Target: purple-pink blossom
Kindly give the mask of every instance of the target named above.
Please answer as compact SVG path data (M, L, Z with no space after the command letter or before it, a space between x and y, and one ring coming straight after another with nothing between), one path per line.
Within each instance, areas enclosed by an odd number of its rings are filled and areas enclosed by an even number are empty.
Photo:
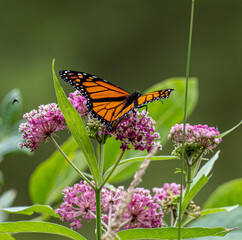
M193 125L193 126L187 123L186 125L185 132L185 142L187 143L199 145L204 148L209 149L209 150L215 148L222 140L222 138L217 138L217 136L221 133L214 127L208 127L208 125L203 125L199 124L197 125ZM176 124L176 125L172 127L168 136L168 139L172 140L175 144L181 144L183 139L182 137L184 124Z
M74 187L68 187L63 191L64 197L64 203L61 204L60 208L55 211L60 215L61 219L66 222L71 222L71 228L77 229L82 227L82 223L83 219L87 219L88 221L96 216L95 199L95 193L93 189L84 181L83 183L81 180L80 184L75 184ZM140 228L155 228L163 226L163 212L161 206L157 203L154 200L150 193L150 191L142 188L136 188L135 193L125 212L123 216L123 220L120 226L120 229ZM105 186L101 192L101 203L102 221L108 225L110 220L115 214L118 206L123 196L124 192L124 188L121 186L116 189L112 188L108 190Z
M82 118L83 118L89 114L88 110L86 106L87 100L81 95L80 91L76 90L75 92L71 93L69 93L69 98L68 98L70 102L71 102L74 107L78 112Z
M19 128L19 132L23 132L22 137L25 141L18 144L19 148L25 147L33 151L46 140L46 138L55 133L61 130L68 129L66 122L60 109L56 103L53 103L45 105L40 105L38 110L33 110L23 115L23 118L27 120L26 122L20 124ZM88 111L86 107L86 99L81 95L79 91L75 91L74 93L70 93L68 98L76 110L77 110L81 117L85 117L87 115Z
M156 133L155 124L156 122L150 117L148 117L148 112L144 110L145 111L137 112L131 112L119 123L117 127L113 132L109 133L110 132L106 132L104 133L109 134L122 142L120 147L124 152L126 149L130 149L130 144L132 144L135 150L140 150L142 151L146 149L149 153L150 152L154 145L156 140L160 139L160 135L157 131ZM159 145L159 150L161 150L163 146Z
M96 218L94 214L96 210L95 199L95 193L93 189L84 181L83 183L81 180L80 184L76 184L72 187L68 187L62 191L64 196L63 201L64 199L64 203L62 203L59 209L56 209L56 213L59 214L61 219L66 222L71 222L71 228L77 230L82 226L81 221L82 223L82 219L87 219L89 222L92 218Z
M19 148L25 147L33 151L41 144L45 141L47 137L60 130L66 129L67 127L65 120L59 108L56 103L53 103L45 105L41 105L38 110L33 110L30 112L23 115L22 117L28 121L24 123L20 123L19 132L23 132L22 138L26 140L24 143L19 143Z

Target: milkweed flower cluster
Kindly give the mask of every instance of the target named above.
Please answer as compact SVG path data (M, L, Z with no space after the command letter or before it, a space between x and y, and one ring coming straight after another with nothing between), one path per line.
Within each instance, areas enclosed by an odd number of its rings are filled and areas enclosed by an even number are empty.
M190 155L195 152L199 151L203 149L207 151L205 153L217 147L217 146L222 140L222 138L217 138L217 136L221 133L214 127L208 127L208 125L191 125L187 123L185 129L185 144L188 155ZM180 149L182 143L183 135L182 137L183 133L184 124L176 124L176 125L172 127L168 136L168 139L172 140L178 148L175 152L177 153L175 155L179 154L177 150Z
M69 98L68 98L70 102L71 102L74 107L78 112L82 118L87 117L89 113L87 108L86 106L87 100L81 95L80 91L76 90L75 92L71 93L69 93Z
M57 131L66 129L67 127L65 120L57 104L55 103L44 105L40 105L38 110L33 110L30 112L23 115L23 118L28 121L24 123L20 123L19 132L23 132L22 138L27 140L23 143L19 143L19 148L25 147L33 151L41 144L46 140L46 138Z
M148 112L144 110L140 112L130 112L122 121L113 132L109 133L110 132L106 132L104 133L109 134L114 137L115 137L116 140L120 140L122 142L120 147L124 152L126 149L130 149L130 144L132 144L135 150L140 150L142 151L146 149L148 153L149 152L150 152L154 145L156 140L160 139L160 135L157 131L156 133L155 124L156 122L150 117L148 116ZM159 145L158 149L161 150L163 146Z
M82 223L83 219L87 219L88 222L90 219L95 218L95 197L94 190L84 181L83 183L81 180L80 184L76 184L72 187L69 187L63 190L64 198L63 197L64 203L62 203L59 209L56 209L56 213L60 215L61 219L66 222L71 222L71 228L77 230L82 227ZM123 220L121 224L120 229L142 228L155 228L163 226L163 212L161 206L157 203L154 200L150 193L150 191L143 188L136 188L135 193L125 212L123 216ZM109 220L113 217L122 198L124 194L124 187L119 187L116 189L113 188L109 190L104 187L101 192L101 201L102 221L107 225L109 224Z
M164 212L166 212L171 211L175 219L177 216L177 212L180 199L180 189L181 185L179 184L174 183L168 184L170 183L165 183L162 188L153 188L152 190L155 194L153 198L155 202L157 202L163 208ZM201 215L200 211L200 207L195 204L192 200L188 205L186 209L185 214L189 216L189 218L196 218L200 216ZM182 187L183 191L185 191L185 187Z
M23 115L23 118L27 120L26 122L20 124L19 128L19 132L23 132L22 137L26 142L18 144L19 148L25 147L33 152L36 148L40 145L51 135L61 130L68 129L66 122L62 113L60 109L56 103L52 103L45 105L40 105L38 110L33 110ZM77 110L81 117L87 116L88 111L86 107L86 99L81 95L79 91L75 91L74 93L70 93L68 98L76 110Z

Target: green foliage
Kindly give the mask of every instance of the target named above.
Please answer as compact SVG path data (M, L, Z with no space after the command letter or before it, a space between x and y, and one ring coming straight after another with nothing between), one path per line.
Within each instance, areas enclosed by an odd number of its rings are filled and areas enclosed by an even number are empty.
M47 205L33 205L31 206L21 207L17 207L1 208L2 211L10 213L13 213L25 215L31 215L35 213L47 214L48 215L54 217L59 218L59 217L51 207Z
M162 240L162 239L166 240L171 239L169 240L177 239L178 233L178 228L172 227L168 227L170 228L164 228L142 229L132 229L118 232L118 236L122 239L120 240L149 239L157 239ZM197 227L195 228L181 228L181 239L185 239L198 238L206 236L224 236L229 232L232 230L220 227L212 228L207 228Z
M182 213L184 212L189 203L201 189L204 185L208 182L209 178L208 176L212 169L215 162L218 158L219 154L219 150L200 170L197 174L192 183L188 192L186 190L185 195L182 204Z
M221 138L225 136L237 128L242 124L242 121L240 121L237 125L232 128L228 130L223 133L221 133L221 134L217 136L217 138Z
M171 94L169 98L164 100L164 104L158 101L148 104L148 110L149 114L156 122L156 130L160 133L161 137L161 143L164 144L167 140L167 136L170 130L171 126L182 121L183 117L184 102L185 82L185 78L172 78L161 82L153 86L146 91L146 93L153 91L162 89L171 88L176 89ZM112 139L108 139L105 145L105 157L104 170L109 169L113 165L121 151L117 151L121 144L120 141L117 141L111 138ZM111 178L109 182L117 182L124 181L131 177L135 172L138 168L140 164L135 163L131 164L127 164L118 168L120 169L114 173ZM188 116L191 114L195 107L198 99L198 82L196 78L190 78L189 81L188 104L187 108L187 112ZM132 149L125 152L124 158L132 158L139 155L141 153Z
M209 208L201 211L201 216L203 216L216 213L221 212L229 212L237 208L239 205L237 204L238 205L228 207L214 208Z
M115 170L110 179L109 180L110 182L117 181L122 181L125 176L125 174L129 174L128 170L129 172L129 169L131 173L133 172L133 168L130 168L126 166L132 166L133 167L135 162L138 167L140 165L139 162L143 162L145 160L146 156L139 156L141 157L137 157L121 160L118 166ZM154 156L149 160L153 161L170 160L178 159L177 157L171 156ZM111 171L114 166L112 166L105 172L104 177ZM115 178L115 180L112 179ZM125 166L123 166L124 164Z
M44 204L51 204L57 201L62 197L61 193L64 188L68 185L73 184L80 177L75 171L65 160L57 149L49 158L38 166L33 173L30 179L30 184L29 189L31 198L33 203ZM77 150L78 146L75 140L71 136L66 142L62 144L61 148L65 153L74 163L80 170L84 170L87 166L86 161L84 155Z
M242 205L234 210L229 212L222 212L214 214L203 216L197 219L190 224L189 227L194 227L198 226L203 227L208 227L222 226L227 228L231 228L238 227L238 229L236 229L223 238L225 240L241 240L242 238ZM205 240L216 240L219 238L213 237L206 237L202 239Z
M205 203L203 207L204 208L210 208L227 206L231 206L237 204L242 205L242 179L240 178L241 179L236 179L225 183L217 188L211 195Z
M14 190L9 190L5 192L0 196L0 209L3 208L5 208L11 206L16 196L16 191ZM0 222L3 222L7 220L7 216L8 214L1 211L0 212Z
M13 240L16 238L14 238L10 235L6 233L0 233L0 240Z
M99 174L98 167L93 147L87 133L81 117L67 98L64 92L59 83L54 71L54 61L53 59L52 69L53 75L56 94L59 106L63 114L68 125L69 129L85 156L87 161L87 163L92 174L93 178L96 183L99 178Z
M73 230L57 224L46 222L38 222L24 221L20 221L18 222L10 222L0 223L0 232L17 233L46 233L59 235L67 237L71 239L80 240L85 240L85 238Z
M27 149L22 149L22 150L18 148L18 144L21 140L21 133L18 132L19 125L20 123L19 121L20 115L22 108L22 97L20 92L18 89L14 89L6 95L2 101L0 107L0 162L2 161L5 155L16 152L23 152L28 154L30 153ZM14 99L18 99L18 102L13 103Z

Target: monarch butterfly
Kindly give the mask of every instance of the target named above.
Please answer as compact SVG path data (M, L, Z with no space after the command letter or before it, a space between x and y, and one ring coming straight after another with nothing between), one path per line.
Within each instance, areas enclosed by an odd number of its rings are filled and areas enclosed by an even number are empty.
M152 92L144 95L137 91L131 94L125 90L107 81L95 76L86 73L68 70L63 70L59 72L62 79L67 82L80 91L82 95L86 98L87 102L87 106L88 110L94 118L97 118L100 122L104 124L109 132L112 132L127 114L135 108L139 108L147 103L162 99L168 98L170 94L174 89L165 89L157 91Z

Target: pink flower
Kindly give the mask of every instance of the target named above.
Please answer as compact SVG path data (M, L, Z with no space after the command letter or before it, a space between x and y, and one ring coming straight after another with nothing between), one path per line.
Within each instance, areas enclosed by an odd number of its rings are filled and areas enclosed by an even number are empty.
M147 111L143 111L141 112L130 112L121 122L113 132L104 132L105 134L109 134L122 142L120 147L124 152L126 149L130 149L130 144L132 144L135 150L140 150L142 151L146 149L149 153L153 147L156 140L160 139L160 136L158 132L156 132L155 125L155 121L150 117L148 117L148 113ZM160 144L159 148L161 151L162 147Z
M185 132L185 139L186 143L197 145L207 149L210 150L216 147L222 140L222 138L217 138L217 136L221 133L214 127L209 127L206 125L201 125L201 124L193 126L187 123L186 125ZM181 144L182 142L182 137L184 124L177 124L171 128L170 133L167 138L171 140L176 144Z
M52 134L61 130L68 129L68 127L62 113L61 113L60 109L56 103L53 103L45 105L40 105L38 110L33 110L30 112L23 115L23 118L28 121L24 123L20 123L19 132L23 132L22 137L26 141L23 143L18 143L19 148L25 147L33 151L47 139ZM86 99L81 95L79 91L74 92L69 94L69 99L73 106L77 110L81 117L85 117L88 113L86 106Z
M95 218L95 214L96 209L95 204L95 195L94 190L84 181L83 183L81 180L80 184L75 184L74 187L68 187L63 191L64 197L64 203L62 203L59 209L56 209L56 213L60 215L61 219L66 222L68 221L71 222L71 227L77 230L82 226L81 221L86 218L89 222L93 218ZM127 211L124 213L123 220L120 227L121 229L140 228L154 228L163 226L163 212L161 206L157 203L154 200L150 194L150 191L142 188L137 188L133 197L127 208ZM121 186L116 189L112 188L109 191L105 186L101 192L101 203L102 221L108 224L110 219L115 215L118 206L123 196L124 192L124 188Z
M87 221L89 221L93 218L95 218L96 205L95 204L95 193L93 189L84 181L83 183L81 180L80 184L76 184L72 187L67 187L67 188L63 190L64 198L63 197L64 203L62 203L59 209L56 209L56 213L60 215L61 219L65 221L66 222L70 221L71 222L71 228L77 230L82 226L81 222L82 218L87 219Z
M25 147L33 151L46 140L47 137L60 130L66 129L67 127L65 120L59 108L56 103L52 103L47 105L41 105L38 110L33 110L29 113L24 114L22 118L27 119L27 122L21 123L19 128L19 132L23 132L22 138L27 140L23 143L19 143L19 148Z
M75 92L71 93L69 93L69 98L68 98L74 107L78 112L82 118L83 118L89 114L88 110L86 106L87 100L81 95L80 91L76 90Z

